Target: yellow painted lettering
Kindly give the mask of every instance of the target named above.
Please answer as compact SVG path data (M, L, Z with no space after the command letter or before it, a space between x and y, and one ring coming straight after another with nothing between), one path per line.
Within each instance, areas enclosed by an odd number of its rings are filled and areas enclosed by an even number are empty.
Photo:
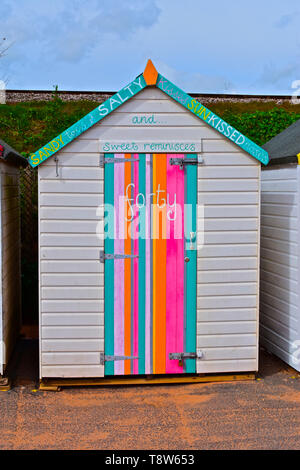
M193 110L195 106L197 103L198 102L194 99L192 99L190 103L187 104L189 105L187 105L190 110Z

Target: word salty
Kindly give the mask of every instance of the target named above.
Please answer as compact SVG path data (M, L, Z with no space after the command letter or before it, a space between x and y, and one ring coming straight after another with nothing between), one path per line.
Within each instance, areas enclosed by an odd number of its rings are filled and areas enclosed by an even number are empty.
M138 78L125 87L119 92L98 107L101 116L105 116L125 102L139 91L143 89L146 85L144 80L142 76L139 76Z
M159 123L157 122L154 115L150 115L152 116L134 116L132 119L132 123L135 124L154 124Z

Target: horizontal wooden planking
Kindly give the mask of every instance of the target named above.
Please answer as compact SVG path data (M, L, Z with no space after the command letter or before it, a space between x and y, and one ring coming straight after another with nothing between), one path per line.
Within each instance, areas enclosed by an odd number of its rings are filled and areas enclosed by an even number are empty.
M84 352L74 352L52 353L42 353L41 361L43 365L81 365L96 364L100 364L100 352Z
M44 339L42 343L42 352L86 352L93 351L98 352L104 351L104 340L102 339L58 339L48 340Z
M263 324L263 319L266 315L269 318L273 319L279 323L292 329L296 331L298 328L299 321L298 318L292 316L273 306L267 305L269 304L264 303L263 298L260 303L261 315L261 321Z
M41 183L46 180L57 180L58 178L63 180L94 180L103 181L104 177L104 173L102 168L88 167L79 166L77 167L71 167L59 164L57 168L58 173L60 177L57 177L56 171L56 167L50 166L44 167L42 172L40 172L40 179Z
M96 205L96 207L66 207L44 206L40 206L40 220L69 220L101 220L100 211ZM103 203L104 199L103 194L99 202Z
M194 143L201 143L201 139L207 138L218 138L218 132L213 129L214 128L203 126L186 126L184 129L184 139L178 137L181 135L180 130L180 126L175 127L175 126L151 127L147 126L126 126L120 127L106 126L102 124L91 128L80 136L80 140L87 140L90 142L97 139L103 142L120 141L134 142L139 141L145 142L146 141L150 143L154 142L158 143L162 142L179 141L191 141ZM84 151L84 147L75 147L74 150L79 152Z
M78 246L72 247L68 246L64 247L56 246L58 247L41 247L40 250L41 255L41 259L54 260L96 260L100 263L99 259L100 255L99 247L92 247Z
M286 277L281 274L279 275L266 271L263 269L261 269L261 276L263 281L266 281L277 287L278 286L285 289L297 294L298 292L298 282L289 278Z
M258 362L257 358L253 359L245 359L223 360L208 361L198 360L197 363L197 373L217 373L240 372L254 372L258 370Z
M194 114L186 112L182 107L180 111L170 112L163 109L160 111L151 111L125 112L113 113L103 119L98 126L121 126L119 127L127 126L140 127L144 126L151 127L163 127L168 126L185 127L189 126L204 127L205 123L195 116ZM169 101L163 100L164 106L156 100L156 104L159 104L159 108L167 108L168 102ZM140 100L139 103L141 105Z
M290 255L288 258L285 253L276 252L272 250L265 248L261 248L261 258L264 259L271 261L284 266L288 266L290 268L297 268L298 264L298 257L296 256Z
M298 330L293 330L290 324L286 326L283 323L276 320L263 313L261 316L261 324L262 324L277 333L286 338L288 338L292 341L297 340L299 339Z
M47 313L74 313L72 314L81 313L95 313L99 314L104 312L104 300L102 299L94 300L96 299L91 300L87 299L83 300L75 300L63 299L61 300L41 300L41 310L42 314Z
M228 244L222 245L206 245L198 249L197 256L198 258L217 257L239 257L243 256L248 257L257 256L257 244L238 244L232 245Z
M261 266L262 270L266 271L270 271L272 273L284 276L284 277L296 280L298 279L298 270L295 266L295 269L288 265L282 265L282 264L271 261L262 257L261 260Z
M98 365L72 365L48 366L42 365L41 370L41 377L44 378L81 378L104 377L104 366Z
M297 217L298 215L298 206L295 204L290 204L262 203L262 213L264 217L268 216L269 215L277 216L292 217Z
M252 270L257 268L258 261L257 257L223 257L215 258L217 257L206 258L202 257L197 259L197 268L199 272L199 276L201 271L212 270L221 270L227 269L232 271L236 269L239 270L241 269L246 270Z
M262 191L269 192L267 191L274 192L282 192L293 193L297 191L297 180L285 180L281 181L279 180L275 180L273 181L262 181Z
M204 219L204 231L220 231L224 232L229 231L249 231L254 230L255 232L258 228L258 218L245 218L239 217L241 218L215 218L217 219L210 218ZM241 241L242 239L242 233L241 235Z
M233 322L228 321L224 322L197 322L197 336L202 335L221 335L219 336L230 334L256 334L257 326L256 321L241 321Z
M223 192L219 191L215 193L213 192L203 191L201 185L201 180L198 183L198 204L211 205L235 205L239 204L240 206L252 204L258 204L259 198L258 192L249 192L248 187L246 191L234 192Z
M298 305L298 294L293 292L288 288L283 287L281 284L274 284L270 282L267 282L265 278L262 278L260 282L260 287L263 292L266 292L281 300L292 304L296 306Z
M258 275L257 270L254 269L250 270L245 269L243 270L239 269L217 270L211 270L207 271L202 269L203 270L198 270L199 282L212 283L224 282L228 283L235 282L256 282ZM220 262L221 265L221 259Z
M57 179L51 180L41 180L39 185L41 193L93 193L102 193L104 188L103 181L93 180L71 180Z
M144 89L139 93L132 98L131 101L150 99L168 100L170 99L168 95L159 89L155 87L148 87ZM118 108L117 108L115 112L121 112L122 108L122 106Z
M56 286L69 286L74 287L79 286L104 286L104 274L93 273L93 274L84 273L80 273L56 274L50 273L52 274L41 274L41 286L49 286L47 287Z
M198 179L208 179L237 178L258 178L259 172L259 168L256 166L232 166L234 167L226 166L202 166L202 165L198 167Z
M192 114L185 110L185 108L174 100L170 99L161 98L157 99L150 99L144 98L143 100L141 95L138 99L132 99L125 102L116 112L111 115L113 120L113 116L118 116L118 114L129 113L168 113L180 113L185 112L186 114L190 114L201 123L201 120ZM108 116L101 121L103 122L97 125L100 126L106 122L110 122Z
M91 194L77 193L65 193L59 192L61 193L40 193L40 207L53 206L59 206L63 207L67 206L71 206L76 208L81 207L93 207L97 208L101 204L103 203L103 196L100 192Z
M261 290L260 293L260 300L261 304L264 304L282 312L284 315L297 318L298 312L298 306L293 305L277 298L265 291Z
M249 283L245 282L241 283L228 282L218 283L205 283L205 278L206 277L202 276L202 282L199 283L197 287L197 296L208 296L241 295L255 295L257 291L257 283Z
M214 205L204 206L204 218L225 218L236 217L234 218L241 217L247 218L254 217L258 217L258 206L254 204L250 205L226 205Z
M221 244L246 243L257 243L258 235L257 231L219 231L215 232L204 232L204 244L216 244L220 243Z
M297 165L292 165L288 167L280 167L274 168L268 167L270 168L266 171L262 171L262 185L266 182L264 181L282 180L297 179Z
M77 299L80 300L88 299L91 300L103 299L103 290L98 287L66 287L61 287L55 286L57 287L42 287L41 292L41 296L42 300L49 300L53 299L60 300L58 299L73 300Z
M44 261L42 260L40 264L40 272L43 273L85 273L104 273L104 264L96 260L91 260L83 261L73 260L67 261L63 260L53 261Z
M298 198L296 193L294 192L279 192L272 191L266 192L262 191L261 193L262 207L267 203L285 205L289 207L293 206L298 204Z
M87 234L69 233L66 234L62 233L42 233L40 237L40 246L43 247L51 246L54 247L73 247L71 246L80 247L97 247L100 249L104 244L104 240L99 239L96 233L95 234L85 233ZM97 256L99 260L99 250Z
M220 322L229 321L255 321L257 318L257 310L254 308L228 308L226 309L221 307L218 309L201 309L201 301L200 305L197 310L197 319L198 323L203 322L210 322L222 321Z
M293 342L289 338L285 338L280 334L263 325L261 325L260 330L260 335L261 341L265 343L266 340L276 345L282 350L286 352L287 354L292 355L295 353L295 349L293 346Z
M219 138L203 138L202 143L202 150L205 155L206 151L208 153L212 152L213 153L237 153L245 155L245 158L252 158L245 152L246 153L241 152L240 148L235 144L227 139L222 138L221 134ZM223 156L226 157L226 155Z
M67 153L57 152L56 155L59 162L59 166L70 167L78 166L83 167L94 167L99 168L100 159L99 150L98 148L98 152L93 153L81 152L73 152ZM43 175L47 174L46 167L56 167L56 163L53 158L49 158L43 162L43 163L38 169L40 177L44 177ZM66 150L68 149L68 145L65 149Z
M282 252L287 254L288 255L292 255L297 256L298 254L298 243L294 242L287 242L283 240L276 240L272 238L261 235L261 248L264 249L273 250L277 252Z
M209 348L205 347L202 348L203 356L203 360L211 361L216 360L220 360L243 359L256 359L257 355L257 348L253 346L252 347L246 346L237 346L235 347L213 347Z
M246 192L253 191L259 191L258 179L254 178L250 179L251 178L242 178L238 179L230 178L225 179L198 179L198 192L220 192L227 191L231 192L248 191ZM237 195L234 203L238 201Z
M42 326L99 326L103 326L104 322L104 316L99 313L72 313L65 314L67 313L50 313L42 315Z
M197 306L203 308L203 309L208 308L214 309L223 308L251 308L257 306L257 295L230 295L230 293L226 296L210 296L212 297L204 296L198 296L197 301Z
M89 338L94 339L104 338L104 327L100 326L72 326L74 327L66 326L58 326L60 327L52 326L46 326L41 328L42 334L42 339L66 339L70 338L81 339L85 339Z
M285 362L295 369L299 371L300 371L299 363L294 361L296 360L294 358L293 360L293 355L288 352L284 350L279 346L279 342L277 340L276 344L271 341L263 336L262 335L261 340L264 346L267 350L280 358ZM296 359L298 362L298 357Z
M297 230L298 226L298 221L297 217L285 216L278 216L262 214L261 219L262 226L287 229L292 230Z
M98 215L98 220L66 220L62 219L54 220L40 220L40 232L45 235L52 234L61 234L59 233L68 234L87 234L91 235L96 233L98 226L99 221L100 223L100 218Z
M203 163L200 168L204 168L210 166L214 166L219 165L224 166L236 166L242 173L243 169L238 167L246 165L249 166L258 166L259 162L255 159L247 156L246 154L242 153L225 152L207 153L204 152L200 155L203 159Z

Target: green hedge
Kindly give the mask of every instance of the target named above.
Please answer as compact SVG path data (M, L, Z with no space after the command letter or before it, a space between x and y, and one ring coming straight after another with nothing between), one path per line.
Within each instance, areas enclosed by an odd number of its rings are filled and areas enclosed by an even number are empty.
M90 101L64 102L54 93L52 101L0 105L0 137L20 152L27 156L42 146L96 107L99 103ZM276 105L272 102L266 103L259 102L243 103L228 103L223 102L210 104L209 108L258 144L261 145L300 118L300 106L295 106L288 104Z

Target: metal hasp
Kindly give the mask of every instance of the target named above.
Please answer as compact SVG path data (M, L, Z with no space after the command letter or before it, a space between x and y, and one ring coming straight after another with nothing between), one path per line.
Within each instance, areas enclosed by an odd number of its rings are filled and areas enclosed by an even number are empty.
M187 158L175 158L177 157L170 158L170 165L179 165L181 170L183 169L184 165L189 164L196 165L201 164L203 163L203 159L201 155L197 155L197 159Z
M100 251L100 261L104 263L106 259L107 260L122 259L126 259L130 258L131 259L140 257L138 255L120 254L107 254L103 252L105 251Z
M100 354L100 365L104 365L106 361L119 361L128 360L139 359L139 357L135 356L125 356L109 355L105 355L102 351Z
M110 163L121 163L134 162L138 162L139 160L140 159L128 158L111 158L109 157L107 158L106 159L104 154L100 154L100 167L102 167L103 168L105 164Z
M198 353L194 352L190 352L174 353L169 353L169 359L172 360L178 360L180 361L188 359L201 359L203 356L203 354L200 350Z

